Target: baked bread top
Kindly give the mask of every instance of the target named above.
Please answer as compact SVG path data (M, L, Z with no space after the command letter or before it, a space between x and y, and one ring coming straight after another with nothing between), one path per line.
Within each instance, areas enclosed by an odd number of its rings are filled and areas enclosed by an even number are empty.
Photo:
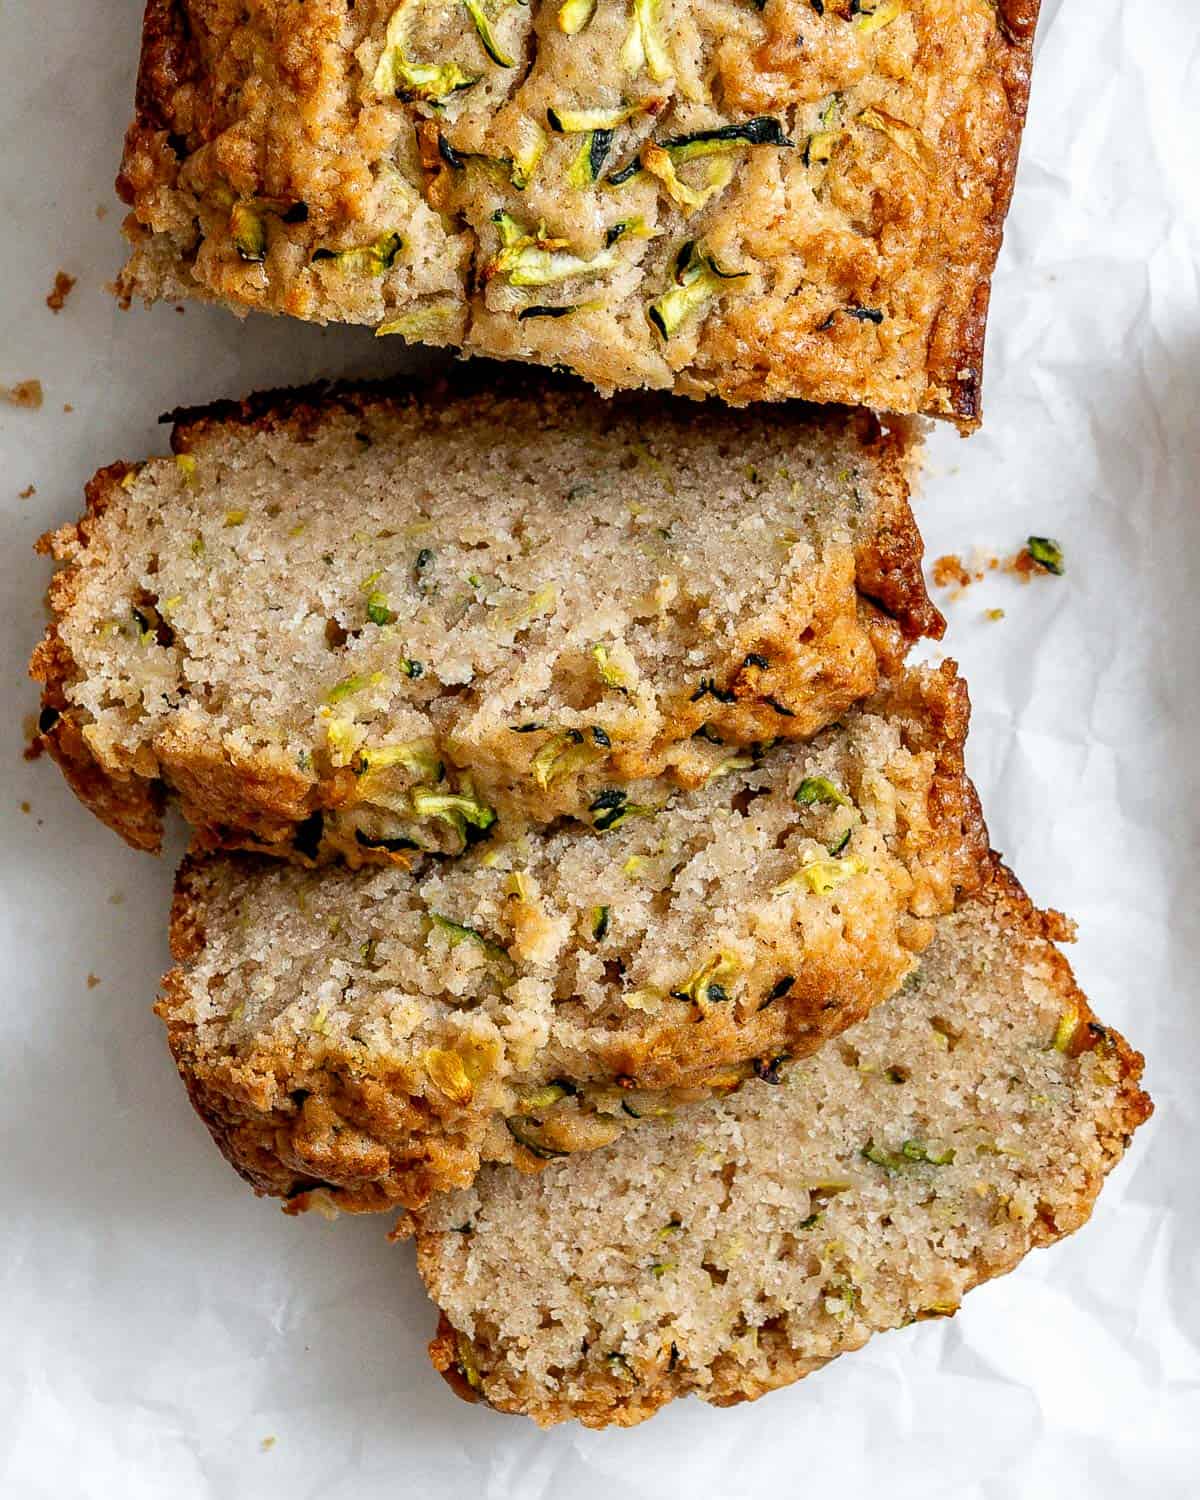
M920 574L921 546L906 498L915 440L904 429L885 434L871 416L785 405L757 414L687 408L665 396L606 402L571 379L499 379L504 367L479 364L456 386L283 394L176 416L172 457L106 468L88 486L88 515L44 540L63 565L49 591L54 620L31 668L44 684L44 739L83 799L135 846L158 847L163 789L173 791L205 846L256 847L303 860L398 861L564 815L603 825L616 788L632 802L661 800L672 784L697 786L768 740L812 735L876 686L878 661L893 671L910 637L942 630Z
M180 876L171 932L178 967L167 976L159 1009L192 1101L233 1163L260 1191L359 1210L422 1203L432 1191L469 1183L482 1160L514 1160L532 1171L561 1153L593 1147L678 1100L700 1098L818 1047L893 993L933 934L932 920L978 883L987 841L962 761L966 693L949 668L909 673L810 743L778 745L755 767L731 770L663 805L616 804L604 828L559 827L496 840L415 870L322 868L227 856L187 862Z
M737 402L795 397L949 416L968 428L978 422L985 312L1025 114L1037 0L713 0L535 0L526 6L489 0L254 0L148 0L136 107L119 178L133 250L120 282L125 297L198 297L310 319L362 323L413 340L573 368L604 391L646 385Z
M800 1378L880 1331L955 1312L965 1292L1086 1221L1102 1183L1152 1106L1138 1086L1143 1061L1120 1036L1097 1023L1053 941L1070 933L1061 917L1037 912L998 861L983 895L943 921L912 982L858 1026L771 1082L753 1081L729 1098L646 1125L599 1152L551 1164L539 1179L488 1167L471 1188L437 1200L401 1228L417 1234L419 1268L444 1316L430 1353L460 1394L550 1423L576 1418L591 1426L637 1423L675 1397L692 1394L720 1406L752 1398Z

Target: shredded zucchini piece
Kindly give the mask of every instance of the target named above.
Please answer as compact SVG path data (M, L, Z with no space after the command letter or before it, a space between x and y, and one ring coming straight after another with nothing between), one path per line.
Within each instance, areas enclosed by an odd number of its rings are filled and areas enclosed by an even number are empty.
M586 736L583 731L572 729L555 735L540 748L533 758L530 769L535 784L542 790L547 790L552 781L585 768L605 756L608 746L596 741L594 735Z
M1056 1028L1053 1040L1054 1049L1063 1053L1069 1053L1079 1022L1079 1013L1077 1008L1073 1005L1063 1013Z
M727 282L742 279L749 273L724 271L712 257L692 240L682 246L676 260L676 284L649 305L648 317L664 338L670 338L685 320L712 298L724 290Z
M784 133L781 122L773 116L758 116L746 121L665 139L658 143L677 163L716 153L728 152L744 145L767 145L790 148L795 144Z
M630 27L620 53L620 62L626 73L635 74L645 69L654 82L663 82L673 74L673 67L669 52L661 34L662 10L661 0L632 0L632 18Z
M577 189L584 189L596 183L599 179L612 142L613 132L607 129L597 129L586 133L567 174L568 185Z
M235 204L230 215L230 232L239 257L246 262L261 263L266 258L266 227L264 218L247 204Z
M460 315L454 302L442 302L415 309L409 312L383 322L375 330L375 337L399 335L407 342L437 342L453 338L457 322Z
M565 250L566 240L547 238L542 228L535 236L502 210L492 216L501 231L501 251L484 271L485 277L503 274L511 285L519 287L547 285L581 275L594 276L615 266L619 257L610 246L589 260Z
M793 798L798 804L806 806L824 804L850 807L854 805L850 798L825 776L803 778Z
M839 859L830 858L826 859L816 858L809 860L796 872L774 888L772 894L778 895L802 885L815 895L828 895L852 876L868 872L869 867L865 861L855 855Z
M672 998L689 1000L700 1005L729 1001L730 997L726 984L736 976L740 967L734 955L722 949L691 975L685 983L677 989L670 991Z
M863 35L868 35L882 29L892 23L904 11L900 0L879 0L870 8L860 0L859 11L854 23L855 29Z
M512 605L499 609L496 618L497 625L503 629L519 630L524 628L540 618L554 614L558 603L557 585L550 583L541 586L530 595Z
M462 1059L456 1052L445 1049L430 1047L423 1054L423 1062L426 1073L439 1090L455 1104L464 1105L470 1103L473 1097L473 1085Z
M546 136L540 127L523 118L521 126L529 138L514 150L510 173L510 180L513 186L520 191L527 188L546 148Z
M607 686L626 693L629 685L623 672L611 662L608 648L602 643L596 643L591 648L591 654L596 663L598 672L602 682Z
M954 1163L956 1152L952 1147L939 1152L931 1151L927 1144L911 1139L903 1142L899 1152L891 1151L870 1141L862 1149L861 1155L867 1160L891 1173L904 1170L915 1164L929 1164L937 1167Z
M678 207L697 211L729 184L733 174L733 165L725 160L710 162L707 169L707 180L702 188L694 188L679 179L671 153L651 142L643 148L640 159L643 167L661 182L668 195Z
M375 274L380 275L391 269L403 244L401 235L394 231L383 236L372 244L338 251L320 247L314 251L311 258L313 262L334 262L341 269L352 273Z
M614 130L638 114L646 112L649 106L645 102L616 108L568 109L547 108L547 121L556 133L581 133L599 130Z
M575 35L582 31L590 22L595 12L597 0L564 0L557 13L557 23L560 30L567 35Z
M1033 536L1027 538L1027 548L1031 557L1042 569L1060 577L1065 571L1064 556L1060 544L1052 538Z
M922 159L920 138L916 130L904 122L879 109L872 107L862 111L857 117L858 123L866 125L884 134L906 155L919 164Z
M503 51L495 39L490 21L479 0L463 0L463 4L475 27L481 43L488 57L500 67L511 68L516 66L516 60Z
M418 817L439 819L449 824L465 837L466 824L483 831L490 829L497 819L496 811L468 789L455 793L442 793L428 787L415 787L411 795L413 810Z
M620 788L610 788L601 792L591 803L588 810L593 816L593 827L598 831L608 831L618 827L628 816L653 816L659 809L655 806L632 803L627 800L627 794Z
M507 969L514 968L512 961L504 948L488 939L475 928L455 921L434 910L429 913L432 925L446 934L447 940L452 948L463 942L469 942L481 948L488 957Z

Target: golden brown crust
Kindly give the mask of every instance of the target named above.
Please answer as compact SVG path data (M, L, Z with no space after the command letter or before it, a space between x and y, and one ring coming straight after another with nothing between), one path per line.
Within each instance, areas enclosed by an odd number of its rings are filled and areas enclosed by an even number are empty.
M898 672L909 642L922 636L941 637L945 622L930 600L921 569L923 546L909 503L910 433L884 430L870 413L798 406L788 411L819 430L848 423L877 475L878 524L858 540L849 576L838 581L862 595L858 623L845 616L833 578L798 602L812 622L800 637L786 608L753 623L731 653L725 701L697 701L685 685L668 709L658 740L643 752L614 755L611 774L622 780L660 773L662 755L704 726L734 744L811 736L877 687L879 676ZM408 856L364 847L326 827L313 835L313 815L342 806L354 779L345 772L302 772L281 756L233 751L227 743L169 725L155 736L152 756L115 770L101 763L87 746L85 716L68 703L67 689L80 675L58 629L74 602L81 560L111 497L138 466L118 462L100 471L87 486L85 516L45 537L38 546L66 563L52 581L49 598L53 619L31 662L31 674L43 684L44 743L80 799L135 848L156 850L161 842L162 809L169 788L196 832L196 848L261 850L303 862L336 856L354 863L405 863ZM490 363L473 362L452 382L326 383L170 412L172 452L193 455L235 427L307 440L336 414L368 415L450 402L481 414L497 402L528 401L534 421L552 418L561 405L594 399L569 378L542 372L506 371L501 395ZM673 399L651 394L617 399L607 408L616 420L633 413L648 428ZM771 659L768 671L753 663L763 654Z
M1011 193L1028 97L1036 0L991 5L925 0L905 6L901 27L863 38L851 9L778 0L751 23L702 14L694 24L708 30L705 104L736 120L769 113L784 120L797 149L751 157L710 211L682 219L661 189L654 242L624 251L627 276L603 317L516 322L516 309L474 272L493 254L492 212L500 205L522 222L532 215L523 190L478 186L470 162L512 158L511 121L539 122L564 86L562 54L532 7L522 70L487 79L462 112L378 97L367 85L393 5L363 3L348 16L339 0L269 0L250 11L227 0L148 0L135 111L118 180L135 254L121 281L123 297L188 295L307 318L377 323L399 312L449 304L453 315L429 338L476 352L572 366L604 388L648 384L737 403L799 396L949 417L966 432L979 424L983 344L991 278ZM643 307L668 284L679 239L699 233L723 245L756 273L752 289L729 288L682 353L651 335ZM422 214L437 215L414 232L421 247L379 287L331 287L313 267L314 250L372 242L385 227L375 169L398 161ZM247 264L233 249L232 201L265 205L272 225L266 262ZM824 98L851 99L839 142L820 172L799 161ZM450 160L425 148L433 116L451 148ZM582 210L550 229L562 234L595 214L589 195ZM679 127L674 98L660 126L667 136Z
M66 688L78 676L75 661L60 636L58 622L72 607L78 579L78 567L72 564L59 570L51 580L47 601L52 617L44 638L34 650L29 667L30 676L42 685L37 744L47 750L82 803L134 848L156 853L161 847L165 788L157 778L146 779L133 772L120 778L102 766L88 745L82 714L68 703ZM86 512L80 521L40 537L36 549L60 560L88 544L96 520L103 514L113 491L136 466L119 462L99 471L85 487Z

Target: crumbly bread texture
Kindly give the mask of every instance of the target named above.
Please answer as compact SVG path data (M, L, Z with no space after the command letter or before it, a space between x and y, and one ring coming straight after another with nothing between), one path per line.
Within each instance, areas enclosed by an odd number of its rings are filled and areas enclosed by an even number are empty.
M591 1426L639 1423L675 1397L694 1394L718 1406L751 1399L801 1378L880 1331L955 1312L965 1292L1086 1222L1103 1180L1152 1106L1138 1086L1143 1061L1118 1035L1097 1024L1053 940L1070 934L1062 918L1037 912L998 861L985 893L942 921L912 983L843 1037L786 1073L778 1087L754 1080L732 1096L632 1132L607 1149L552 1165L538 1179L487 1167L471 1188L438 1199L400 1231L417 1233L419 1267L443 1318L430 1354L459 1393L548 1424L575 1418Z
M942 631L921 577L921 545L906 497L916 438L905 429L885 434L871 416L783 405L765 414L684 410L669 396L604 401L569 378L519 378L482 363L455 387L284 393L178 417L172 438L177 457L105 469L89 484L87 516L42 541L63 565L49 590L54 620L31 668L44 684L43 737L80 796L134 846L158 847L165 788L176 794L203 847L254 847L305 859L410 862L415 850L448 851L526 820L611 820L614 787L652 777L694 787L761 741L812 735L876 687L878 662L893 670L911 637ZM631 787L634 802L665 791Z
M423 1203L432 1191L469 1183L482 1160L513 1160L530 1171L562 1153L603 1145L633 1121L737 1084L816 1048L897 990L960 891L978 884L987 841L962 763L966 692L949 667L912 673L809 744L776 747L758 767L732 771L662 807L630 808L605 831L544 830L426 865L418 876L397 869L320 869L227 855L186 863L179 879L171 935L179 966L167 976L158 1009L191 1099L230 1161L259 1191L357 1211Z
M573 368L602 389L648 386L739 402L795 397L949 416L967 427L977 424L985 316L1027 101L1036 0L546 0L525 5L451 0L148 0L136 108L118 181L133 249L119 286L126 299L197 297L320 321L358 322L412 340Z

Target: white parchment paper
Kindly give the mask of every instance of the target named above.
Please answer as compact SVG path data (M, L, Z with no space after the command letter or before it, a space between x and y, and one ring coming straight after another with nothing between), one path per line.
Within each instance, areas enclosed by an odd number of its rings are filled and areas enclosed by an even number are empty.
M141 0L0 1L0 384L38 376L47 395L40 413L0 406L2 644L7 716L0 759L0 1187L0 1495L5 1500L372 1500L386 1496L503 1500L746 1500L814 1493L926 1500L1171 1500L1200 1494L1200 1138L1196 1082L1200 948L1200 507L1200 288L1200 7L1135 0L1044 0L1032 110L992 311L982 435L936 434L920 512L930 552L1013 551L1031 531L1060 538L1068 559L1065 579L991 577L945 607L976 706L970 756L994 837L1034 896L1079 919L1073 962L1099 1013L1144 1050L1157 1110L1080 1235L971 1296L957 1319L891 1334L799 1386L732 1412L681 1402L635 1432L554 1431L458 1404L423 1357L433 1319L405 1248L388 1248L379 1220L290 1221L234 1178L187 1107L150 1006L163 968L172 862L129 853L76 805L52 766L22 762L22 719L36 707L23 667L40 625L46 568L29 551L39 531L78 514L82 482L102 463L164 450L159 411L265 386L396 368L397 351L353 330L326 331L187 308L119 313L104 288L120 259L112 178L131 99ZM80 279L61 315L42 301L59 266Z

